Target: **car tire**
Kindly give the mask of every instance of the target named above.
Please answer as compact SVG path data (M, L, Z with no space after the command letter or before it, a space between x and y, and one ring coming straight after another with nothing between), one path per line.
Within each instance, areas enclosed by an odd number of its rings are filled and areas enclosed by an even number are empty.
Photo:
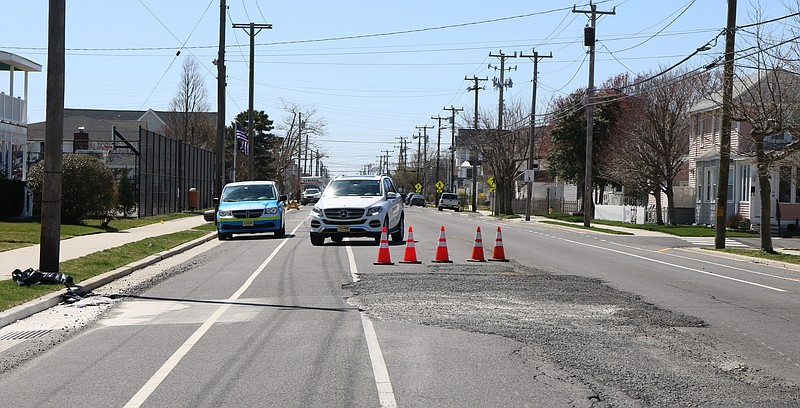
M226 233L218 233L218 240L223 241L230 239L232 236L232 234Z
M459 208L455 208L454 210L455 212L459 212L461 210Z
M286 234L285 229L285 225L282 225L280 229L280 230L274 232L274 236L277 238L283 238Z
M404 218L402 215L399 222L398 221L397 230L391 234L391 239L392 243L398 244L403 242L404 232Z
M443 208L442 207L438 207L438 211L443 211Z
M320 246L324 244L325 237L318 233L310 233L310 240L312 245L315 246Z
M333 236L332 235L331 240L336 243L341 243L343 241L343 237L341 236Z

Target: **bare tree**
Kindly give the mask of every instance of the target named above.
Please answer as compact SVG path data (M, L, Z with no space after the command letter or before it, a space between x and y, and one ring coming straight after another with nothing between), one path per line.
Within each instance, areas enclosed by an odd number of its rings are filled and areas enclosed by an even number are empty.
M515 194L514 180L520 170L520 164L527 161L527 153L529 138L527 131L527 110L520 102L506 103L507 109L505 113L506 122L511 130L497 131L495 120L496 116L488 112L481 114L484 131L468 142L468 148L478 153L488 170L495 178L497 203L497 213L508 215L513 214L512 202Z
M615 131L611 133L621 148L609 149L610 163L601 167L609 179L624 185L644 189L656 198L658 224L663 224L661 213L661 192L665 193L667 200L667 219L670 224L676 224L673 186L681 168L685 165L689 144L690 119L689 110L707 94L708 73L688 73L684 71L674 71L648 81L655 73L644 74L631 82L625 76L620 84L628 96L618 104L621 110Z
M199 64L194 58L188 58L184 60L182 73L177 92L169 105L169 113L165 119L165 135L186 142L209 148L214 146L215 129L214 124L210 116L206 115L210 108L208 100L208 93L205 86Z
M305 156L307 147L314 146L310 137L323 137L326 132L326 122L318 117L314 107L303 106L285 101L282 101L285 114L277 128L285 131L285 135L280 146L276 147L275 158L277 162L278 173L276 179L279 185L291 185L290 190L299 193L300 186L297 178L289 180L286 173L287 170L295 160L301 159Z

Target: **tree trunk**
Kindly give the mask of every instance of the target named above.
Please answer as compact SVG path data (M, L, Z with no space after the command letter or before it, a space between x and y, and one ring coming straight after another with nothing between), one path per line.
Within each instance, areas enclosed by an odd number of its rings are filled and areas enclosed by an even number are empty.
M667 221L669 225L677 225L675 214L674 191L671 181L668 181L665 191L666 196L667 200Z
M661 190L658 188L656 188L654 193L656 205L656 221L658 225L664 225L662 206L661 195Z
M760 228L761 244L761 250L770 253L774 253L771 237L771 219L770 215L771 211L771 188L768 176L759 174L759 180L761 199L760 197L761 209L761 224ZM761 173L760 168L758 173Z

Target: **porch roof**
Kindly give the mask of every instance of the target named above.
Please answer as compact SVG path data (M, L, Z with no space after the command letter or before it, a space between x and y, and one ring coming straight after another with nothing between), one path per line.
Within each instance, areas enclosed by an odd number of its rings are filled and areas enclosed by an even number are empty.
M29 72L41 72L43 66L18 55L10 53L4 51L0 51L0 71L10 71L13 65L14 70Z
M708 162L710 161L719 160L720 153L716 148L712 148L696 158L695 161L698 162ZM739 161L748 160L752 158L750 157L734 154L733 151L730 155L731 160L735 161Z

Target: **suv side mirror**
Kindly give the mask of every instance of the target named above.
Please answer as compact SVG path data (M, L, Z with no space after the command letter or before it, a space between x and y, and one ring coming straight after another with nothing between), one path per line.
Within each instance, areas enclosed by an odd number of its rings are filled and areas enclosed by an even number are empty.
M279 201L282 202L283 202L287 201L288 197L286 194L281 194L279 197Z
M398 194L395 192L388 192L387 195L387 199L391 200L395 200L398 198Z

